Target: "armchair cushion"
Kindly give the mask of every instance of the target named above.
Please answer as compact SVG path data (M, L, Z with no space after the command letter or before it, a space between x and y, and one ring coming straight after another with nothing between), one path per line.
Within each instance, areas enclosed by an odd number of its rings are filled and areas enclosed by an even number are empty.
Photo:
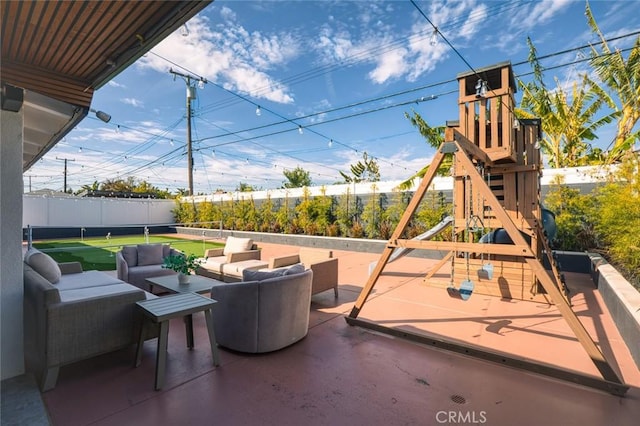
M241 252L251 250L253 243L252 239L248 238L241 238L231 236L227 238L223 252L224 256L230 253Z
M122 247L122 255L124 259L129 267L134 267L138 265L138 252L137 247L133 246L126 246Z
M285 277L287 275L292 275L301 273L305 272L305 269L304 265L300 264L296 264L287 269L285 269L284 273Z
M143 244L137 246L138 258L138 266L153 265L163 264L163 248L161 244Z
M60 268L55 260L48 255L32 247L27 252L24 259L27 264L51 283L55 284L59 282L62 275Z
M260 281L268 279L277 277L284 276L287 269L281 269L270 271L248 270L245 269L242 274L242 280L246 282L251 281Z

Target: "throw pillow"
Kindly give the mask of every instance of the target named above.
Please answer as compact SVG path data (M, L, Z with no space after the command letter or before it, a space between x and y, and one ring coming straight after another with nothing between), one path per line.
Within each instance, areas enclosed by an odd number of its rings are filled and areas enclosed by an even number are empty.
M171 248L169 244L163 244L162 247L162 255L163 259L171 254Z
M248 238L241 238L229 236L226 241L223 253L225 255L232 253L241 252L251 250L253 243L252 239Z
M260 281L272 278L283 276L287 269L276 269L278 270L269 271L247 270L243 270L243 281Z
M138 254L137 247L133 246L123 246L121 251L124 259L129 267L133 267L137 266L138 262Z
M30 247L25 256L25 262L39 274L53 284L59 283L62 274L59 266L55 260L48 255Z
M292 275L301 273L305 272L305 267L301 264L296 264L285 270L284 275Z
M162 244L146 244L137 246L138 256L138 266L151 265L157 265L163 263L162 248Z

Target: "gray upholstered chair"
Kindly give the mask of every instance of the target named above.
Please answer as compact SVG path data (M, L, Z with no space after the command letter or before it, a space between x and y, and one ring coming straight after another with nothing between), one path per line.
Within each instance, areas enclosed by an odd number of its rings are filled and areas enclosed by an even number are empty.
M214 324L216 339L219 345L232 350L251 353L260 353L274 351L290 345L304 338L308 332L313 271L294 268L287 275L285 270L277 274L252 271L245 271L245 280L250 276L257 278L269 276L273 277L260 280L225 283L213 286L211 292L211 298L218 301L213 310Z
M142 244L134 246L123 246L121 250L116 253L116 269L118 279L134 285L146 291L151 291L145 278L178 274L174 271L162 267L165 256L182 254L182 252L172 248L167 244Z

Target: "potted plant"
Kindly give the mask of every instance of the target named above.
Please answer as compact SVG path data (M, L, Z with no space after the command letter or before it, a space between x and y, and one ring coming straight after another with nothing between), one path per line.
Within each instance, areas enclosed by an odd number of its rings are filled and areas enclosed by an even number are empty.
M193 254L189 255L172 255L165 257L162 267L168 269L170 269L178 273L178 280L180 284L188 284L190 279L190 275L195 272L201 263L201 260L196 255Z

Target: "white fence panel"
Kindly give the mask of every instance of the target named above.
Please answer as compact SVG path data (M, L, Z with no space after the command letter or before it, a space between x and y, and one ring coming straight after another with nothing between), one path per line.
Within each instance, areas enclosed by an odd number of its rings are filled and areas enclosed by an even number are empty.
M45 196L37 196L25 194L23 198L23 227L32 226L85 227L128 225L137 224L143 225L169 224L174 222L172 211L176 203L172 200L126 199L65 197Z

